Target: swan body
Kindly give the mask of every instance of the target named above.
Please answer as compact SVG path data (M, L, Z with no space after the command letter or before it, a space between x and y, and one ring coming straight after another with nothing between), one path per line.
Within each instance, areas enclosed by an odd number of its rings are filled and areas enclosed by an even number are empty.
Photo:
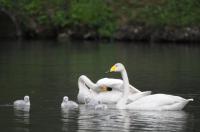
M95 98L99 100L103 103L110 104L116 103L122 96L123 91L122 87L123 85L123 81L120 79L107 78L103 78L97 81L97 83L93 83L89 78L84 75L81 75L78 80L79 93L78 94L77 98L79 103L85 103L85 98L87 97L91 98ZM129 85L130 92L128 94L129 97L133 96L134 94L139 93L142 95L140 96L146 96L147 94L147 93L145 94L137 89L131 85ZM107 87L112 88L112 91L107 91L101 92L101 88L103 87Z
M119 63L118 63L111 67L110 72L120 72L122 76L123 80L123 88L124 86L122 98L117 102L116 107L120 109L124 109L143 110L182 110L188 102L193 101L193 99L185 99L181 97L177 96L170 95L164 94L157 94L145 96L143 96L129 103L128 102L128 98L127 96L129 92L129 82L127 73L123 64Z
M65 97L64 95L63 100L61 104L61 108L66 108L71 109L78 108L78 104L77 103L73 101L69 101L68 97L66 95Z
M146 96L139 99L129 104L128 103L126 107L127 109L142 110L182 110L186 104L190 101L193 101L193 99L185 99L181 97L177 96L170 95L164 94L155 94L147 96Z
M18 100L14 101L13 105L16 107L21 107L30 106L30 103L29 96L24 96L24 100Z

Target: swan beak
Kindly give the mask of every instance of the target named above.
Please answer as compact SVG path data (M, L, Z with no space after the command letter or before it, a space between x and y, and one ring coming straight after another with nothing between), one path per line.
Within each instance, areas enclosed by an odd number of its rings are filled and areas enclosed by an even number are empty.
M117 68L115 65L111 67L110 72L114 72L118 69Z

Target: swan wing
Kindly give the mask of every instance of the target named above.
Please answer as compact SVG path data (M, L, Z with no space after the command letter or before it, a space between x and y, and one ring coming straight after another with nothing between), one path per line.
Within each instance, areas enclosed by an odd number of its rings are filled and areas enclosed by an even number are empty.
M30 102L27 102L27 103L23 100L18 100L14 101L13 105L16 106L26 106L30 105Z
M128 97L128 101L131 102L138 100L138 99L151 94L151 91L146 91L144 92L140 92L133 94L129 95Z
M131 94L132 93L139 93L142 92L130 84L129 85Z

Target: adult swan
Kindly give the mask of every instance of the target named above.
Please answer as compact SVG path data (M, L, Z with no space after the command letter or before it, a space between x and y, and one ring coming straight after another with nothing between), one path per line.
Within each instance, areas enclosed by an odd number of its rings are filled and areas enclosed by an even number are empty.
M170 95L164 94L156 94L145 96L134 101L130 103L127 103L128 98L127 97L127 96L129 92L129 81L127 73L123 64L119 63L118 63L111 67L110 72L120 72L124 83L123 84L124 89L123 94L121 99L117 102L116 107L120 109L125 109L144 110L182 110L186 104L190 101L193 101L193 99L185 99L181 97L177 96Z
M116 103L121 99L123 91L123 81L120 79L107 78L103 78L97 81L97 83L93 83L87 76L83 75L81 75L78 80L78 84L79 90L77 98L79 103L85 103L85 99L87 98L98 100L102 102L100 103L113 104L111 103ZM130 101L133 101L144 96L151 94L151 92L150 91L142 92L135 88L131 85L128 84L128 86L129 92L127 93L129 102Z

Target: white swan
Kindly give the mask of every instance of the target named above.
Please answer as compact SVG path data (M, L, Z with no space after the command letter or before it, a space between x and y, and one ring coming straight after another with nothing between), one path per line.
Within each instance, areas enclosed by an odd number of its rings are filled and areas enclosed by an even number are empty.
M127 104L129 89L129 81L127 73L123 64L119 63L118 63L111 67L110 72L120 72L122 76L123 81L124 81L123 85L124 89L122 98L117 102L116 107L120 109L125 109L144 110L182 110L186 104L190 101L193 101L193 99L185 99L181 97L177 96L170 95L164 94L157 94L145 96L134 101L128 104Z
M85 103L85 98L94 98L101 101L103 103L110 104L115 103L121 98L123 90L122 88L123 84L123 81L120 79L105 78L98 80L96 84L92 82L89 78L84 75L81 75L78 80L79 93L78 94L77 98L79 103ZM135 88L131 85L129 85L129 90L130 88L128 95L130 101L135 100L144 96L151 94L151 92L150 91L144 92L142 92ZM107 89L111 89L110 91Z
M61 104L61 108L65 108L70 109L78 108L78 104L77 103L73 101L69 101L68 97L66 95L65 97L64 95L63 100Z
M19 107L30 106L30 103L29 96L24 96L24 100L18 100L14 101L13 105L16 107Z

